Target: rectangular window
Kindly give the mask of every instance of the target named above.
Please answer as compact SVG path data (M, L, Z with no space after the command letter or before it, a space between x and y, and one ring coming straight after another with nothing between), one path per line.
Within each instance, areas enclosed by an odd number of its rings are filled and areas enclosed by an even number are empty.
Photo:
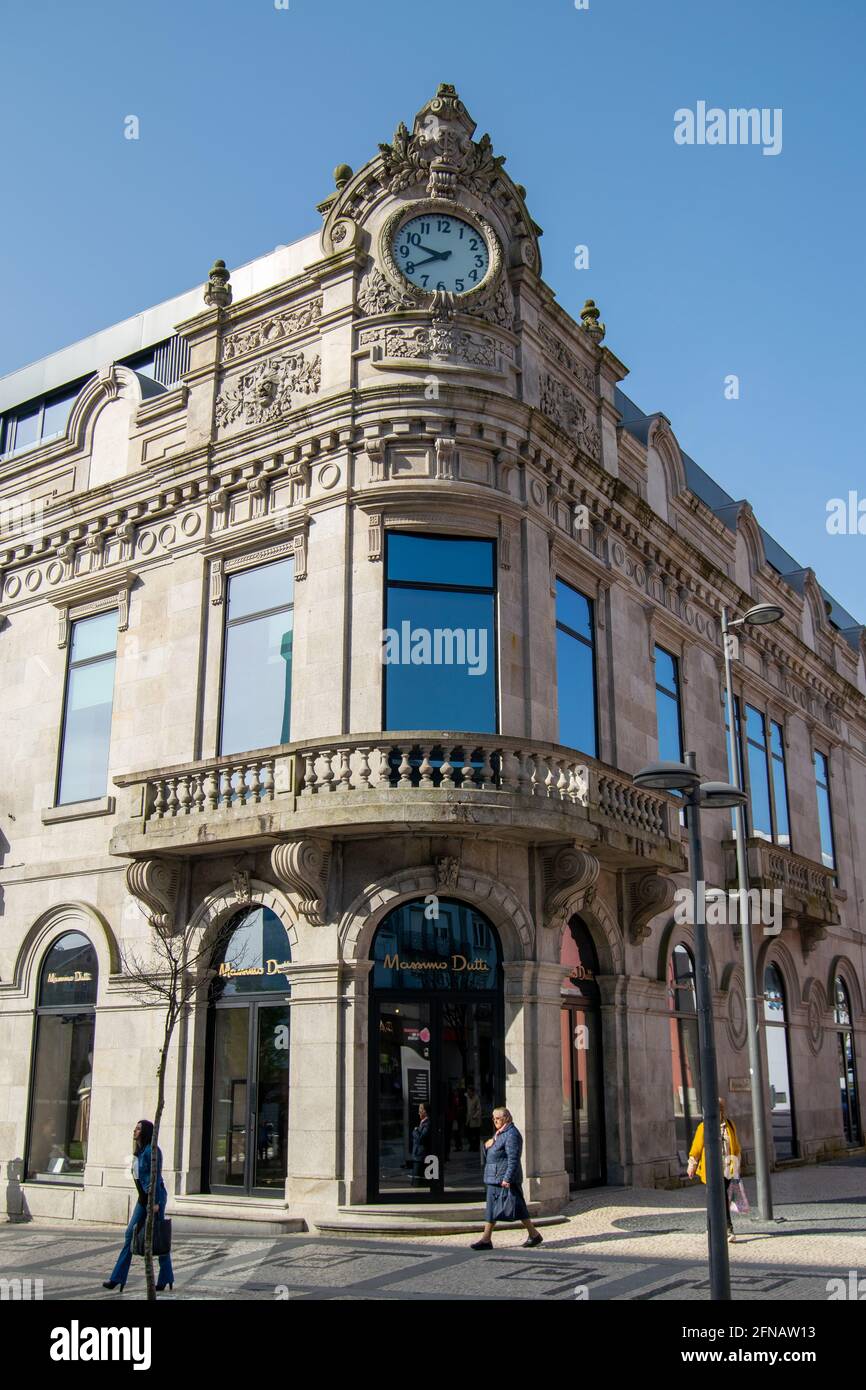
M679 675L677 658L657 645L654 650L655 668L658 745L659 760L681 762L683 757Z
M220 754L230 754L287 743L290 735L290 709L293 627L293 557L284 560L242 571L229 578L224 654Z
M118 615L116 610L73 622L66 687L58 800L59 805L100 798L106 794L115 669Z
M827 756L815 750L813 754L816 781L817 799L821 841L822 861L825 867L835 870L836 862L830 794L829 771L829 764Z
M777 722L770 721L770 744L775 837L777 844L791 848L789 811L783 729Z
M763 713L746 704L746 758L748 770L750 807L753 836L769 840L773 840L773 833L766 725Z
M558 742L593 757L597 756L596 699L593 605L590 599L558 578L556 584L557 699L558 713Z
M7 454L20 451L63 434L66 429L71 408L83 382L78 382L50 395L19 407L5 416L0 434L0 452Z
M383 726L390 730L442 730L490 733L497 731L495 591L495 554L493 541L423 536L390 532L386 536L386 616L382 657L385 668Z

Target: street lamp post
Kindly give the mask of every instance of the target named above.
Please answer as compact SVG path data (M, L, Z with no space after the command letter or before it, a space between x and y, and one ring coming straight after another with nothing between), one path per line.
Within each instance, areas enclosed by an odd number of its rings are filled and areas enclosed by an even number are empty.
M701 807L722 808L741 805L746 797L737 787L721 783L702 783L696 767L696 755L690 751L684 763L659 763L642 769L633 778L637 786L682 793L687 813L690 848L690 873L694 918L695 974L705 1158L708 1225L708 1244L711 1300L730 1301L730 1277L727 1242L727 1221L716 1057L707 935L701 825Z
M772 1194L769 1170L764 1104L763 1062L758 1029L758 1002L752 934L743 809L739 804L735 809L735 832L739 906L746 999L746 1014L756 1181L759 1211L765 1221L773 1220ZM721 626L723 642L728 712L729 761L734 785L740 789L741 776L737 739L732 674L731 630L735 628L772 623L782 618L782 610L774 604L760 604L749 610L741 619L729 621L727 607L722 608Z

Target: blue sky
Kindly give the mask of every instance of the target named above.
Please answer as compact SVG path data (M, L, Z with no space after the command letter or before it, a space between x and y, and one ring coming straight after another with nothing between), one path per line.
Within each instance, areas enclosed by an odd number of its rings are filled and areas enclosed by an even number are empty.
M848 0L591 0L586 12L569 0L436 0L436 4L298 0L279 11L272 0L45 1L30 6L7 0L3 17L4 78L0 98L5 184L0 232L0 375L196 284L217 255L236 265L317 229L316 203L331 190L334 164L361 165L444 81L452 81L516 180L526 185L530 212L542 227L543 274L563 306L575 316L588 295L600 304L610 347L631 369L623 387L643 409L665 411L683 447L736 498L748 496L761 523L859 619L866 622L866 535L828 535L827 501L854 490L866 500L862 410L866 284L863 268L866 7ZM702 101L717 107L782 108L783 151L773 158L756 146L678 146L673 139L675 110ZM577 244L589 246L590 269L573 268ZM125 116L140 120L140 140L123 138ZM739 376L740 399L724 398L727 375Z

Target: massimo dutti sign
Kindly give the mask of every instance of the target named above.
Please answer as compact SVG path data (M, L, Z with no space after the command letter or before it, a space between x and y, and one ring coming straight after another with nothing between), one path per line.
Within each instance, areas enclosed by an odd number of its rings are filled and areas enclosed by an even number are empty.
M488 972L490 968L489 963L478 956L470 962L465 955L457 953L440 960L405 960L396 953L385 955L381 965L385 970L416 971L450 971L454 973L471 972Z

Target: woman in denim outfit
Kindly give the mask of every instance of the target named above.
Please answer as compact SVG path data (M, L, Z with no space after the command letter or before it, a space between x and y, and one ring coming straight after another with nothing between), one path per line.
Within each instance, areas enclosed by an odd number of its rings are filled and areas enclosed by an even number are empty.
M123 1292L129 1272L132 1256L132 1245L136 1228L146 1220L148 1195L153 1172L153 1152L152 1147L153 1123L147 1120L140 1120L135 1128L133 1137L134 1141L133 1177L138 1195L138 1199L125 1234L124 1244L109 1280L104 1282L103 1287L110 1289L117 1287ZM167 1191L162 1179L162 1151L157 1149L156 1200L159 1217L164 1218L167 1199ZM159 1279L156 1285L156 1291L162 1291L167 1287L173 1289L174 1277L170 1254L159 1257Z

